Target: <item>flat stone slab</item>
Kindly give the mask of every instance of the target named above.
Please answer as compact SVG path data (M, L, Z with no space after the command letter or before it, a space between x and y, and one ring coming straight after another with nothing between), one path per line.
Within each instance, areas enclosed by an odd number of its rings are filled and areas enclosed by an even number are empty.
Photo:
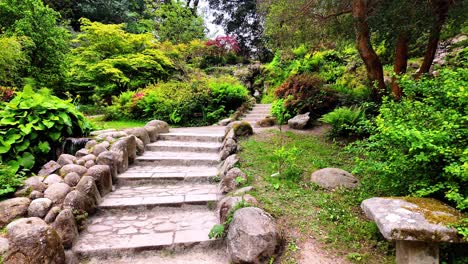
M178 132L164 133L159 135L159 140L176 141L182 141L203 142L222 142L222 141L224 137L224 132L219 134L218 130L214 133L204 133Z
M446 222L454 222L462 216L454 209L436 200L427 198L395 198L391 198L374 198L368 199L362 202L361 206L368 218L376 222L377 226L384 237L389 240L421 241L428 242L453 242L458 243L462 241L455 229L446 226Z
M216 177L218 170L216 167L200 167L178 166L131 166L127 171L123 173L118 175L118 180L131 181L135 181L146 180L150 181L163 180L188 181L190 182L197 181L208 180Z
M222 195L219 191L216 185L210 184L166 184L168 185L132 186L123 186L118 188L113 192L106 195L99 207L103 209L108 208L122 208L144 206L161 206L166 205L179 206L185 204L206 204L209 202L214 202L219 200Z
M187 206L180 208L171 208L144 210L129 210L124 212L104 211L93 216L88 220L88 224L86 228L81 234L73 249L74 252L83 255L110 252L118 250L150 250L175 247L176 246L186 246L203 243L210 243L215 241L208 238L209 231L218 221L215 212L209 210L204 206Z
M169 151L176 152L174 151L183 152L200 152L198 153L206 152L211 153L215 152L215 153L219 152L222 146L222 142L198 142L182 141L178 141L160 140L162 141L157 141L153 143L146 145L146 148L151 151Z
M216 166L220 162L219 153L208 153L186 152L180 152L158 151L145 151L143 155L136 158L136 165L141 165L145 163L149 163L154 166Z

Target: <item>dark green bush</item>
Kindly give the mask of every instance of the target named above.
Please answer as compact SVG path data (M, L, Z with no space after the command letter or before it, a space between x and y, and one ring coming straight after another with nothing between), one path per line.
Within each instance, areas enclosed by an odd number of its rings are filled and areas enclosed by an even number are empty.
M91 130L91 126L84 116L76 110L74 105L67 101L62 100L50 94L50 90L44 89L37 92L33 90L30 86L26 86L22 92L18 92L15 98L6 104L0 112L0 162L12 168L15 173L19 170L23 170L27 171L31 169L36 165L41 165L52 155L55 150L61 146L62 140L67 137L77 136L81 136L87 133Z
M464 211L468 210L468 136L468 94L466 90L468 83L468 69L464 68L453 70L446 69L440 72L440 78L432 79L427 78L419 81L411 80L408 76L399 81L405 95L399 103L386 98L380 109L380 114L376 119L376 132L367 141L363 141L354 148L358 154L365 157L354 171L364 176L363 185L371 195L405 195L430 196L448 201L459 209Z
M365 112L362 107L339 107L321 117L320 120L321 121L332 126L332 128L329 134L331 138L357 138L369 136L371 131L372 127L371 121L366 118Z
M23 178L21 174L17 175L14 168L9 166L4 165L0 163L0 197L7 195L7 194L15 192L16 188L22 185Z
M317 118L335 108L338 103L338 93L331 89L323 86L323 80L316 76L308 74L303 74L290 77L275 91L276 98L286 98L285 105L288 111L292 115L310 112L310 117Z

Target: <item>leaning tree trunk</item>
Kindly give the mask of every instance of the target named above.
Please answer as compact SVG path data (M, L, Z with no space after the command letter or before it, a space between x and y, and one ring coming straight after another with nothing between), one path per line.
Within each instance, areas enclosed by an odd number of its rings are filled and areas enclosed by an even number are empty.
M395 57L394 72L397 75L401 75L407 72L408 53L408 44L409 40L407 32L401 32L398 37L395 53ZM399 85L396 77L394 76L392 79L392 84L391 88L393 96L396 100L400 100L403 93L402 89Z
M360 55L366 67L368 78L372 83L377 82L377 88L373 88L373 97L374 101L379 102L386 88L384 80L383 68L380 59L372 47L370 36L370 31L368 23L368 9L366 0L353 0L352 11L353 15L357 46Z
M423 62L419 70L416 75L416 78L420 78L422 74L428 73L432 65L438 46L440 38L440 33L445 22L447 20L449 8L453 2L452 0L433 0L432 3L436 19L431 29L427 46Z

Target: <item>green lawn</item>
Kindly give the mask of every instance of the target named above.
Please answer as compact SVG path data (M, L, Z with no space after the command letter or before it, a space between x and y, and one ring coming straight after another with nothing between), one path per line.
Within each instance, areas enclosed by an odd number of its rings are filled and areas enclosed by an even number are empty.
M128 120L108 121L104 121L102 117L97 117L93 118L88 118L95 126L97 130L110 129L118 129L116 130L122 129L136 127L144 127L147 122L142 121Z
M239 154L241 161L240 168L249 175L249 184L254 185L255 191L251 194L258 199L264 209L272 214L277 220L281 230L286 239L284 253L279 263L297 263L301 246L309 237L313 237L328 250L351 261L361 263L394 263L393 250L391 244L383 239L374 223L366 219L359 207L361 199L358 191L346 191L328 192L309 182L310 175L315 170L326 167L337 167L350 171L353 167L354 159L339 147L319 136L294 134L288 131L282 140L278 131L269 131L255 136L241 142L242 150ZM277 163L274 152L279 148L281 140L284 144L286 152L296 147L299 153L285 163L286 167L290 167L294 163L304 170L299 180L290 180L270 176L277 171L275 167ZM277 152L277 155L287 156L288 154Z

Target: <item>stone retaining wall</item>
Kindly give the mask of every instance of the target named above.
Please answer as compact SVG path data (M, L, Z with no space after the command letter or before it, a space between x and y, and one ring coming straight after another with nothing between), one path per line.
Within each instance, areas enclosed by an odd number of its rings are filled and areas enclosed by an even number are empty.
M145 145L157 140L159 134L169 132L169 127L167 123L159 120L154 120L147 123L145 127L128 129L121 131L112 130L96 131L91 134L94 138L88 142L84 148L77 151L75 155L65 154L60 155L57 161L50 161L42 167L38 174L25 180L24 186L17 191L14 198L0 202L0 228L6 227L6 237L0 236L0 254L3 258L4 263L59 263L72 262L66 258L71 258L72 254L65 254L65 250L71 248L88 216L94 213L103 196L111 192L117 179L117 174L125 172L138 155L142 155L145 149Z

